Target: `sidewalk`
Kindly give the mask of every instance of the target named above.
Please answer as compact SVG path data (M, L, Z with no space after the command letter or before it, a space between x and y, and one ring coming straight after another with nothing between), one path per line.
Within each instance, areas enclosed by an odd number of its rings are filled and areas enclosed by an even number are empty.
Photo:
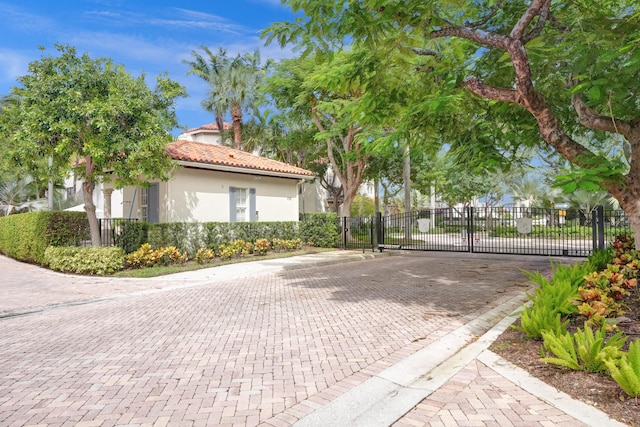
M58 274L0 257L0 293L0 426L111 425L201 425L408 426L508 425L519 426L623 426L594 408L556 391L486 349L515 318L511 314L523 304L525 287L516 283L515 265L530 268L548 266L548 259L450 255L336 251L296 257L243 263L150 279L91 278Z

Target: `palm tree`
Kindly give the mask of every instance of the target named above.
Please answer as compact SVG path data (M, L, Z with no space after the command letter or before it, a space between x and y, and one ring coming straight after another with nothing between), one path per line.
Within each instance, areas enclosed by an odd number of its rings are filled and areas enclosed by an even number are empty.
M243 111L253 111L259 102L259 86L271 62L261 66L260 61L260 55L258 49L252 54L238 55L234 58L227 56L227 51L221 47L216 55L208 47L202 46L205 55L192 51L193 60L183 62L191 67L186 74L194 74L200 77L210 85L208 97L201 102L206 110L214 113L219 128L223 129L222 125L223 117L227 112L231 116L234 135L234 148L242 150L242 127Z
M595 192L591 192L584 190L578 189L570 195L568 199L572 206L578 209L581 213L585 225L591 225L591 214L599 205L608 206L613 206L617 205L617 201L608 193L603 191Z
M546 191L542 182L541 181L530 176L525 175L521 178L508 183L509 189L514 201L522 202L522 203L526 208L537 207L541 202L542 197Z
M33 190L32 185L35 181L30 177L12 181L0 182L0 212L4 215L9 215L23 211L38 210L44 210L47 206L47 200L44 198L39 198L35 195L37 192Z

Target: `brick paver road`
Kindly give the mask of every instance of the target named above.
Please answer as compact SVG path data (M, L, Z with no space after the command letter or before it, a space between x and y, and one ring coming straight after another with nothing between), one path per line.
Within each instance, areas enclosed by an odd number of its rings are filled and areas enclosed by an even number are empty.
M196 425L288 425L483 312L523 291L525 280L520 268L549 270L547 258L505 258L464 254L417 254L280 272L195 286L59 308L0 319L0 426ZM12 289L12 298L29 299L29 289L47 285L36 280L53 280L35 273L24 293L15 287L18 280L0 279L0 293L5 285ZM65 301L63 280L57 286L61 301ZM148 287L131 282L133 289ZM25 276L24 270L10 273Z

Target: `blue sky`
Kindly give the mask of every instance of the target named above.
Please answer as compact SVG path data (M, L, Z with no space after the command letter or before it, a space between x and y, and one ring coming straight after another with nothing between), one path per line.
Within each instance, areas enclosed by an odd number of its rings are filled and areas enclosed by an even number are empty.
M116 63L123 64L130 73L137 75L145 71L148 84L153 85L157 75L167 70L170 77L186 87L189 97L178 100L177 110L180 126L194 127L213 122L213 116L201 107L200 103L206 94L207 86L199 77L185 75L189 67L181 61L192 59L191 52L204 45L216 50L223 46L231 54L251 52L259 47L263 59L279 59L292 56L291 51L272 44L266 48L258 33L272 23L292 19L289 7L280 4L280 0L218 0L198 1L184 0L180 2L163 0L144 1L92 0L26 0L7 2L0 0L0 27L4 31L0 45L0 96L9 93L11 87L17 84L16 78L27 73L29 62L40 59L42 53L38 46L44 46L50 54L55 54L54 46L56 42L73 46L81 53L88 53L92 58L109 57Z

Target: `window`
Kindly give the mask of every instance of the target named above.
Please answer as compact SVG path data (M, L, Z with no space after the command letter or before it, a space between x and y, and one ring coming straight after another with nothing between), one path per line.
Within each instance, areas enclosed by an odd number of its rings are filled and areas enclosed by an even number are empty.
M248 220L247 215L247 209L248 208L247 201L247 194L248 192L246 188L236 188L236 222L245 222Z
M140 188L140 215L139 220L142 221L147 221L148 215L148 189L144 188Z
M230 222L252 222L257 220L256 203L256 190L253 188L245 188L229 187L230 203L229 202L230 210Z

